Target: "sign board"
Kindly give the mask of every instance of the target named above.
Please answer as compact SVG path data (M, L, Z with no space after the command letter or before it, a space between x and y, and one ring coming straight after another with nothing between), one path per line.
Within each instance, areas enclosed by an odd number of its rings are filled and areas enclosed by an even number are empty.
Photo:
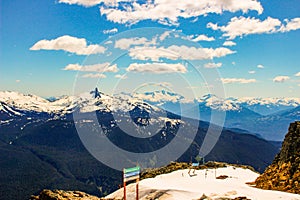
M123 176L124 192L124 200L126 200L126 182L127 182L131 181L136 180L136 199L138 200L138 184L140 176L140 167L138 166L134 167L125 169L123 169Z
M129 168L123 170L123 176L124 182L126 182L134 180L139 179L140 169L140 168L138 165L137 167Z

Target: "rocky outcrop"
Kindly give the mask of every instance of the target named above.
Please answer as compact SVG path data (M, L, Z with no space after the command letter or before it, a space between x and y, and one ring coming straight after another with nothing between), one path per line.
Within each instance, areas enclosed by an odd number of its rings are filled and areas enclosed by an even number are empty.
M31 200L103 200L103 198L101 198L87 194L83 192L79 191L72 191L54 190L48 190L44 189L38 196L33 196L32 195ZM105 199L105 200L109 200L109 199ZM114 200L112 199L110 199L110 200Z
M265 171L262 175L257 178L255 182L257 187L264 189L277 190L290 192L300 194L300 120L290 124L289 130L286 136L282 145L281 151L276 156L273 162Z

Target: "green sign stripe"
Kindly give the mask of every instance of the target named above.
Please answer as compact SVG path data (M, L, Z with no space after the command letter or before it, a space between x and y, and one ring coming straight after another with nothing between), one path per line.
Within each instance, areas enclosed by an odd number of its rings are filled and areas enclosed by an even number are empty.
M137 167L129 168L123 170L124 173L136 172L137 170L139 172L140 171L140 167L138 165Z

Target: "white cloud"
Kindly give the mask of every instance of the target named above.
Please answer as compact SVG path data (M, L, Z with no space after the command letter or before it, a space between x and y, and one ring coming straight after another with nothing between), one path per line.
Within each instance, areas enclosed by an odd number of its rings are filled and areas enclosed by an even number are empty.
M164 33L160 35L159 40L162 41L166 39L166 38L170 36L171 31L165 31Z
M256 66L258 67L257 68L263 69L264 67L264 66L260 64Z
M235 42L231 41L225 41L223 44L223 46L234 46L237 44Z
M63 3L70 4L70 5L75 4L87 7L95 6L101 3L104 3L106 5L117 6L119 2L123 2L130 1L132 0L58 0L59 3Z
M146 60L159 61L161 57L162 58L166 58L168 59L175 60L179 58L179 57L178 53L174 52L171 51L162 47L134 47L136 48L131 48L129 51L129 57L130 55L132 59L142 60Z
M203 66L206 68L218 68L222 66L222 63L207 63Z
M300 77L300 72L299 72L295 74L295 76Z
M104 53L106 49L105 47L98 45L88 45L86 39L82 38L78 38L67 35L65 35L52 40L41 40L34 44L30 49L31 50L63 50L67 52L74 53L78 55L86 55Z
M91 65L87 65L83 66L78 64L70 64L66 66L63 70L79 71L92 72L102 72L100 73L109 72L117 72L119 70L116 64L112 65L109 65L111 64L107 62L105 63Z
M214 37L209 37L205 35L199 35L195 38L191 40L195 42L202 41L214 41L215 40Z
M211 23L208 23L206 27L211 28L214 30L220 30L225 33L222 35L230 38L228 39L233 39L239 36L242 36L252 34L273 33L277 31L277 29L281 24L281 22L277 19L276 19L269 17L263 21L259 19L255 19L254 17L250 18L250 17L245 18L244 16L239 16L241 17L233 17L230 21L226 26L219 26L215 24Z
M81 77L86 78L106 78L106 75L102 74L98 74L88 73L90 74L85 74Z
M156 43L156 38L153 38L150 42L147 38L143 37L136 37L132 38L123 38L116 41L115 42L115 48L118 48L124 50L128 49L133 46L137 46L142 45L147 46L151 45L155 45Z
M200 60L216 58L225 56L231 54L235 53L236 52L224 47L220 47L215 49L211 48L202 48L190 47L183 45L179 46L175 45L173 45L166 48L164 47L138 47L132 48L129 50L129 54L133 59L146 60L159 61L161 57L162 58L165 58L173 60L179 59L190 60Z
M252 71L248 71L249 74L255 74L257 72L253 70Z
M138 63L133 63L129 65L129 67L125 70L135 72L156 73L154 74L171 73L186 73L187 71L186 67L182 64L178 63L177 64L161 63L146 63L142 64Z
M93 6L94 6L101 3L104 0L58 0L59 3L74 4L76 4L88 7Z
M227 1L205 0L198 1L190 0L181 1L159 0L152 1L131 1L130 3L122 4L122 3L111 5L101 5L100 10L101 15L106 15L107 19L116 23L127 24L133 24L143 20L151 20L156 21L162 24L174 25L178 25L178 18L190 18L200 16L204 16L211 13L216 13L221 14L225 11L234 12L241 11L245 13L251 10L256 10L260 15L263 11L263 6L256 0L225 0ZM72 3L83 4L80 0L59 0L62 1L76 1ZM120 0L116 1L120 3Z
M236 78L221 78L222 83L227 84L236 83L243 84L254 83L258 81L256 79L252 79Z
M278 76L274 78L273 81L274 82L281 83L285 82L291 78L288 76Z
M287 25L282 25L279 30L281 32L288 32L294 30L300 29L300 18L295 18L291 20L287 20L287 19L285 20L286 24Z
M257 19L253 17L249 17L245 18L244 16L239 16L241 17L233 17L230 21L226 26L218 26L218 24L209 23L208 22L207 27L212 29L215 30L220 30L224 32L222 36L229 37L229 39L233 39L239 36L241 37L247 35L253 34L274 33L283 32L287 32L300 29L300 18L296 18L292 19L291 20L287 19L284 20L285 24L283 23L278 19L273 18L269 17L267 19L263 20Z
M235 63L233 60L232 65L236 65L236 61Z
M119 32L118 31L118 29L116 28L112 28L114 29L103 30L103 33L106 34L111 34Z
M17 80L14 82L19 83L21 82L21 80Z
M107 41L103 44L112 44L114 42L110 40Z
M126 74L121 75L123 74L118 74L114 76L116 77L114 78L123 79L127 79L128 77L127 78Z

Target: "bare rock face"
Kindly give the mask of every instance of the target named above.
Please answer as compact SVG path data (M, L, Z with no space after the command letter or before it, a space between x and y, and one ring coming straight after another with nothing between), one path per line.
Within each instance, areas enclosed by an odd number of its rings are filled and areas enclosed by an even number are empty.
M104 198L101 198L87 194L83 192L79 191L72 191L54 190L46 190L46 189L42 191L39 196L33 196L32 195L31 200L101 200Z
M300 120L290 124L289 130L286 136L282 145L281 151L276 156L272 164L267 168L263 174L256 179L255 184L256 182L256 187L264 189L277 190L290 192L300 194Z

